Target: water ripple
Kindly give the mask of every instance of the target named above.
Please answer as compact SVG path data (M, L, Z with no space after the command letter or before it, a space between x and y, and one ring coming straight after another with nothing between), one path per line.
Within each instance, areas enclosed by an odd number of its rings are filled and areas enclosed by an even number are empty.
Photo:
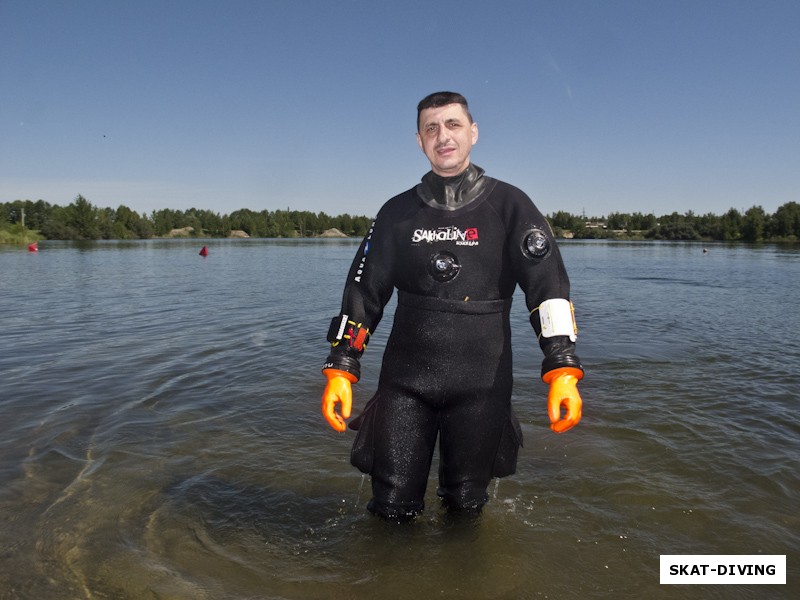
M338 435L326 427L319 414L324 336L357 242L212 241L208 259L198 258L195 239L186 241L43 247L38 256L3 252L4 275L20 284L0 291L0 334L7 350L0 354L0 405L5 433L0 442L0 499L3 517L0 586L9 598L373 598L443 597L496 598L672 598L675 590L657 584L659 554L787 554L791 581L797 581L800 552L800 428L796 416L800 343L789 334L798 328L800 267L797 254L774 248L719 247L705 256L694 245L565 243L562 250L571 276L579 328L579 352L588 373L580 385L585 402L584 420L575 431L558 437L547 429L545 406L546 389L537 376L541 357L520 298L514 305L515 388L513 400L526 438L515 476L493 483L485 513L475 521L453 520L439 507L432 478L423 516L409 527L395 527L365 513L371 483L348 464L352 434ZM394 308L391 304L363 359L363 378L354 391L356 412L373 393ZM685 598L749 598L753 589L727 586L685 586ZM772 598L791 598L788 586L769 590Z

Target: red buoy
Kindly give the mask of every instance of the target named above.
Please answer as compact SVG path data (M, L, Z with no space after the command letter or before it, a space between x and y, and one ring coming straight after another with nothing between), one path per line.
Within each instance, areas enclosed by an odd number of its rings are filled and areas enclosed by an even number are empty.
M208 251L206 246L202 246L204 247L200 250L199 255L204 257L208 256Z
M38 252L38 244L39 243L35 242L28 245L28 251L31 252Z

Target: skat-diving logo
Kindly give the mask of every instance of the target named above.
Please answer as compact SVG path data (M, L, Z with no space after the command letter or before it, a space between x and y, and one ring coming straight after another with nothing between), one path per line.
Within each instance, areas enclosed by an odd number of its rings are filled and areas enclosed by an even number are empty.
M456 245L463 246L478 246L478 228L467 228L463 231L456 226L450 226L448 227L440 227L436 229L416 229L413 233L411 242L415 244L425 242L430 243L444 241L453 241Z

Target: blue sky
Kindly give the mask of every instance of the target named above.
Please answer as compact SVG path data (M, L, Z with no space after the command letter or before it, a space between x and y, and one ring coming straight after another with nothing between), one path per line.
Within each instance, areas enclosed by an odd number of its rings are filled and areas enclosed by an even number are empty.
M481 133L471 158L489 174L523 188L546 215L561 210L591 216L620 212L721 214L760 205L770 214L787 201L800 201L800 6L796 0L443 1L163 0L0 0L0 202L28 198L66 206L80 193L99 208L125 206L144 214L160 208L199 208L227 214L240 208L374 215L386 199L413 186L430 167L415 141L415 104L429 92L446 89L465 93Z

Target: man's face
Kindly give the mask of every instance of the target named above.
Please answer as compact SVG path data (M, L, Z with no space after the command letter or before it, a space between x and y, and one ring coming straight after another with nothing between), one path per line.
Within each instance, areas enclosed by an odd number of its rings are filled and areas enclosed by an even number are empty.
M455 103L435 108L424 109L420 114L417 141L430 162L432 171L440 176L447 177L458 175L469 165L471 148L478 140L478 129L477 124L471 123L464 107L460 104Z

